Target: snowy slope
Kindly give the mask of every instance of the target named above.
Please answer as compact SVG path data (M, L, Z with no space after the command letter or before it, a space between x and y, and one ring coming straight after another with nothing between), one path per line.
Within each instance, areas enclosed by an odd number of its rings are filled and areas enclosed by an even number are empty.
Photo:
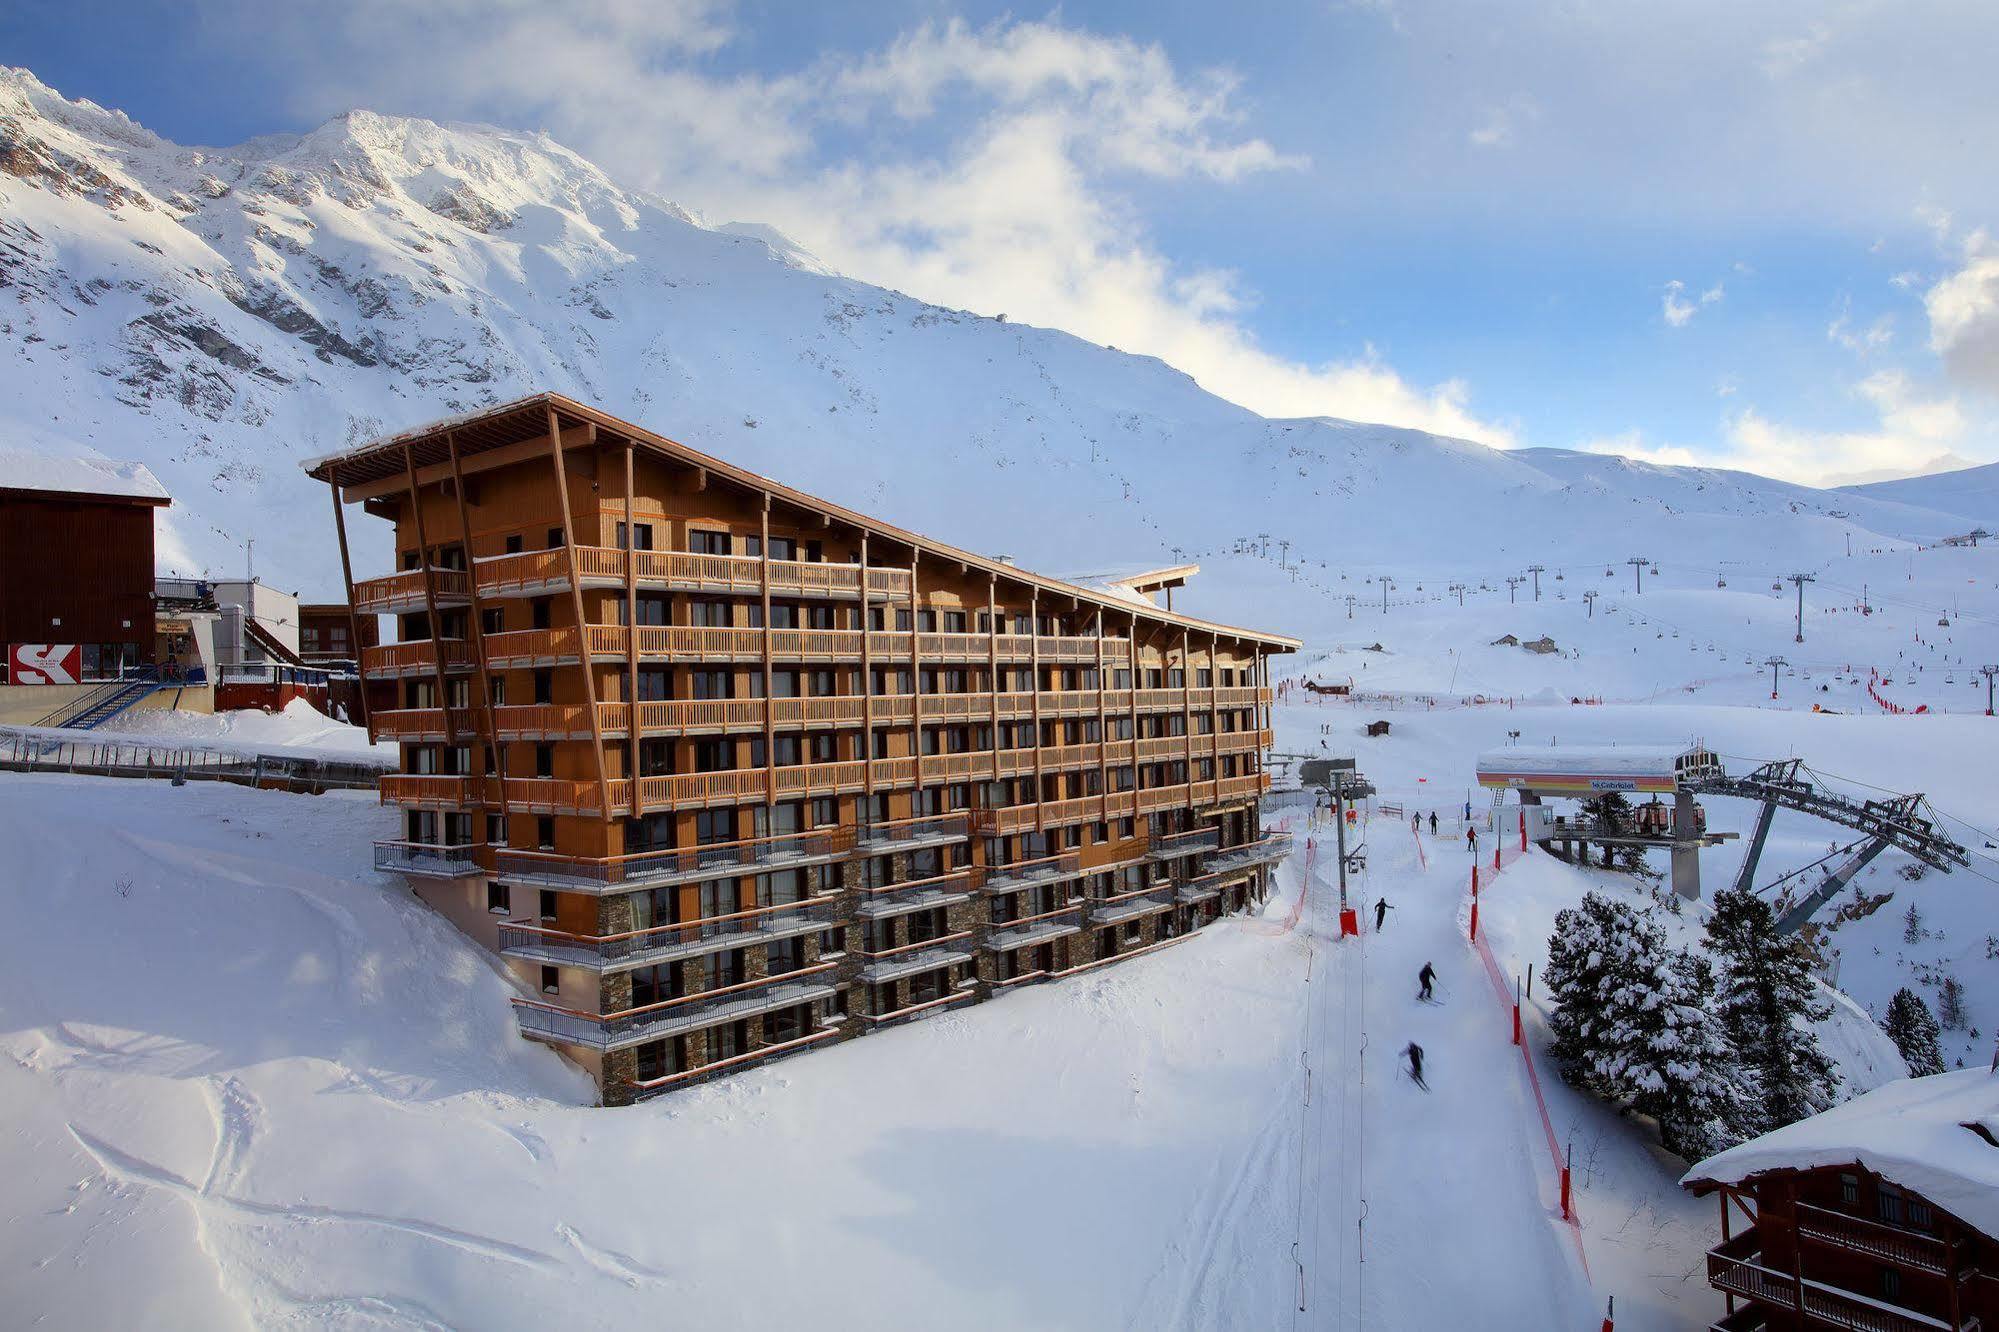
M0 435L43 453L99 452L146 462L174 493L163 565L234 574L252 536L261 574L313 596L335 590L326 500L296 463L378 432L543 388L563 389L690 444L865 510L1034 567L1085 568L1219 550L1266 532L1297 556L1358 566L1494 559L1596 558L1634 546L1655 557L1695 536L1724 559L1789 547L1800 558L1831 556L1856 529L1868 542L1961 529L1955 516L1725 473L1656 468L1552 451L1508 453L1418 432L1332 420L1268 420L1214 397L1166 364L842 279L765 227L711 227L664 199L627 190L544 136L351 112L303 136L270 136L224 149L178 147L113 111L64 99L21 70L0 73ZM1253 609L1282 614L1283 580L1257 568L1247 587ZM382 525L366 523L362 567L385 568ZM1197 582L1186 601L1197 612L1212 594Z
M1989 530L1999 530L1999 462L1948 472L1843 488L1847 492L1863 499L1899 503L1961 516L1968 528L1979 524Z

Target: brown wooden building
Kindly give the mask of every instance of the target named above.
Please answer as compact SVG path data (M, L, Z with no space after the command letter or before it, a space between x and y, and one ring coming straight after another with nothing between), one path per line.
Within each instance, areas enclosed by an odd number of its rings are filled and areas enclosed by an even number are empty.
M86 678L108 678L154 662L154 511L171 503L166 491L142 464L0 452L0 663L8 644L79 644Z
M1713 1332L1848 1330L1862 1332L1990 1332L1999 1315L1999 1074L1970 1070L1889 1084L1842 1106L1721 1153L1691 1170L1682 1183L1696 1194L1718 1196L1722 1241L1707 1256L1708 1282L1727 1297L1727 1316L1711 1325Z
M377 866L406 874L418 894L510 961L533 996L515 1002L522 1033L557 1046L595 1074L608 1102L620 1102L825 1042L838 1041L1162 946L1196 926L1260 900L1289 840L1260 829L1270 696L1266 657L1296 640L1190 619L1134 599L1056 581L910 533L795 491L562 397L540 395L309 463L310 474L331 484L345 567L345 502L396 523L397 573L350 581L350 606L395 618L398 640L362 651L363 675L397 682L400 706L370 716L373 732L403 742L403 773L384 780L382 800L405 811L406 837L377 847Z
M380 645L380 620L376 615L355 616L345 603L306 603L299 606L300 636L299 658L308 665L322 666L330 664L357 662L360 651Z

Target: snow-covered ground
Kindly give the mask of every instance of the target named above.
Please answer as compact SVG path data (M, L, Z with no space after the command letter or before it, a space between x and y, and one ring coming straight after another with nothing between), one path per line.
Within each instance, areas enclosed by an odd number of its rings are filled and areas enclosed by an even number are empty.
M397 760L399 747L388 741L369 746L366 729L330 718L302 699L293 699L282 711L239 710L210 713L156 709L130 711L117 718L111 727L89 733L97 739L128 738L263 753L308 753L349 757L369 756Z
M1507 740L1664 742L1697 732L1730 756L1804 752L1824 769L1928 788L1950 813L1986 827L1999 822L1984 719L1840 716L1706 705L1478 708L1398 713L1390 738L1360 740L1361 707L1299 704L1279 707L1279 749L1355 751L1386 799L1444 814L1443 837L1376 816L1361 831L1371 858L1354 898L1394 904L1384 932L1339 943L1326 855L1294 931L1283 928L1305 869L1299 855L1262 918L1231 920L1160 954L617 1112L593 1109L582 1077L513 1033L502 972L367 862L368 840L392 833L393 815L364 800L50 776L0 775L0 834L15 850L0 878L17 947L0 982L6 1208L0 1275L23 1321L65 1326L462 1326L643 1319L666 1298L687 1321L999 1327L1578 1327L1617 1295L1620 1328L1685 1328L1718 1308L1699 1275L1714 1216L1676 1188L1682 1162L1544 1074L1556 1133L1575 1146L1582 1252L1558 1216L1544 1138L1499 1006L1462 933L1467 857L1454 835L1476 752ZM1839 931L1843 984L1875 1012L1913 973L1901 952L1956 967L1982 1031L1999 1021L1999 966L1970 935L1990 914L1992 883L1962 873L1903 882L1891 907ZM1513 863L1485 893L1483 922L1503 967L1539 966L1553 914L1593 883L1636 894L1633 880L1534 856ZM1855 1089L1900 1070L1850 1009L1827 1030ZM1918 951L1900 946L1900 911L1915 899L1938 936ZM1399 1075L1396 1052L1413 1039L1430 1053L1428 1095ZM1780 824L1769 856L1808 858L1821 833ZM1439 967L1441 1006L1414 1003L1416 969ZM1727 849L1709 854L1710 886L1734 868ZM1948 1054L1975 1053L1965 1033L1945 1033ZM1716 827L1748 817L1711 802Z

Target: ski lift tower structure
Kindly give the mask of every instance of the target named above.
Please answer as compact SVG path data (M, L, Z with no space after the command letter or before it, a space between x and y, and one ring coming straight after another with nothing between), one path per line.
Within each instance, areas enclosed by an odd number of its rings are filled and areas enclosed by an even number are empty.
M1373 796L1375 789L1357 769L1357 759L1350 757L1307 760L1300 765L1301 783L1321 789L1333 812L1338 856L1339 916L1342 937L1359 934L1357 914L1348 904L1347 885L1350 858L1345 835L1345 815L1348 802ZM1364 847L1357 847L1351 856L1356 869L1364 863Z

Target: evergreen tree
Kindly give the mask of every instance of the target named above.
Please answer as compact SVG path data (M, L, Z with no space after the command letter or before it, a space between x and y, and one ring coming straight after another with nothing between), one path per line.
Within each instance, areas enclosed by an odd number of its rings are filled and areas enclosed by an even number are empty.
M1938 1017L1941 1027L1948 1030L1959 1030L1966 1026L1968 1020L1963 1003L1963 988L1954 976L1945 976L1940 986Z
M1669 951L1657 923L1626 905L1589 892L1578 906L1558 914L1545 973L1553 1006L1554 1055L1566 1081L1623 1109L1651 1115L1659 1121L1663 1143L1688 1159L1699 1159L1741 1139L1747 1115L1740 1094L1736 1064L1714 1010L1714 979L1705 961Z
M1905 925L1903 936L1905 944L1914 944L1919 942L1922 936L1921 917L1915 904L1911 902L1905 914Z
M1665 1029L1656 1043L1663 1083L1651 1108L1659 1121L1663 1145L1689 1161L1698 1161L1741 1141L1752 1132L1752 1116L1736 1054L1715 1011L1716 980L1707 957L1683 949L1674 954L1667 971L1664 998Z
M1819 1000L1805 955L1777 933L1770 905L1747 891L1726 890L1716 893L1706 932L1708 948L1721 967L1717 1006L1722 1024L1745 1072L1752 1101L1751 1124L1755 1132L1768 1132L1830 1107L1838 1089L1838 1076L1810 1025L1830 1017L1830 1005Z
M1940 1050L1938 1024L1920 996L1904 986L1892 998L1883 1028L1905 1060L1913 1078L1944 1072L1944 1066Z

